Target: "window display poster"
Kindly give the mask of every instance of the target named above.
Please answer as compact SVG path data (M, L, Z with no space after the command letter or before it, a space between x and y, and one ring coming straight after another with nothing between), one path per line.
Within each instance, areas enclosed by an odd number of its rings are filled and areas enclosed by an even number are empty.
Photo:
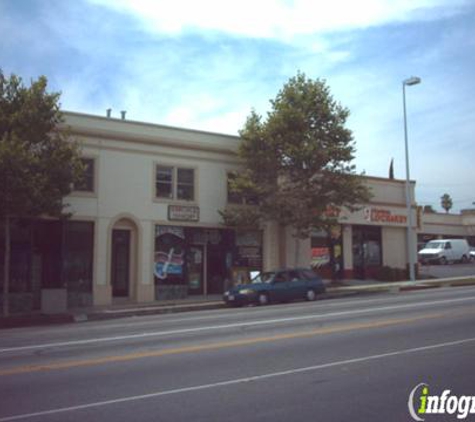
M184 236L182 230L177 230L177 228L158 226L156 232L154 270L154 274L158 279L165 280L170 276L183 277L184 259Z

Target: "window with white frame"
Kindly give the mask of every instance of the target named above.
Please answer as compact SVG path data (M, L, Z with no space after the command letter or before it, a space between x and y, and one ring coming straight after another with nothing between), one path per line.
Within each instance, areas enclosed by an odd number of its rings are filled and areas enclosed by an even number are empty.
M176 167L171 166L157 165L156 168L156 181L155 196L159 198L175 200L194 201L195 197L195 169Z

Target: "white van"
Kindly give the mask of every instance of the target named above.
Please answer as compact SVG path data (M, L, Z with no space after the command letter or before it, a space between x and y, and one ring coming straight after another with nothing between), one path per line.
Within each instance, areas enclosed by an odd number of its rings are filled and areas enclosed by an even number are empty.
M464 239L440 239L438 240L433 240L428 242L423 249L418 252L418 256L419 260L422 264L434 262L442 264L452 263L457 261L468 262L470 255L470 248L467 241Z

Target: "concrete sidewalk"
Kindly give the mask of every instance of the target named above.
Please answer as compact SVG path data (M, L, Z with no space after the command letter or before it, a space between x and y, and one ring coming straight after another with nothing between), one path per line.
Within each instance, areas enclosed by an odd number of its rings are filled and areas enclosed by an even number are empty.
M90 308L86 310L84 308L70 311L74 316L76 321L85 320L90 320L105 319L124 316L158 314L199 310L204 310L224 308L225 305L222 299L222 295L210 295L204 296L189 297L184 299L158 301L141 305L137 304L116 304L100 308L101 307ZM340 287L370 285L376 283L374 280L345 280L335 284L330 280L323 280L328 290L326 297L348 294L348 292L339 291Z
M45 315L38 312L26 315L13 315L7 318L0 318L0 328L7 328L79 322L93 321L127 317L183 312L205 310L209 310L226 308L221 295L210 295L206 296L189 297L184 299L170 300L165 300L142 304L130 303L117 303L107 306L70 309L67 313L54 315ZM328 290L324 298L329 298L345 296L357 294L356 292L349 292L343 287L369 285L377 283L371 280L342 280L335 283L330 280L323 280Z

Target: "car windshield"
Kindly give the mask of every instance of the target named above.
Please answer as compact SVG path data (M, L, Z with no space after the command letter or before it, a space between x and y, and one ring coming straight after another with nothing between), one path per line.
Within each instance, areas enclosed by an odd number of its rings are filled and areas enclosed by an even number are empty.
M443 242L430 242L426 244L425 248L430 249L443 249L445 245L444 244Z
M258 274L254 279L253 277L252 283L269 283L272 281L273 277L275 274L275 272L265 272Z

